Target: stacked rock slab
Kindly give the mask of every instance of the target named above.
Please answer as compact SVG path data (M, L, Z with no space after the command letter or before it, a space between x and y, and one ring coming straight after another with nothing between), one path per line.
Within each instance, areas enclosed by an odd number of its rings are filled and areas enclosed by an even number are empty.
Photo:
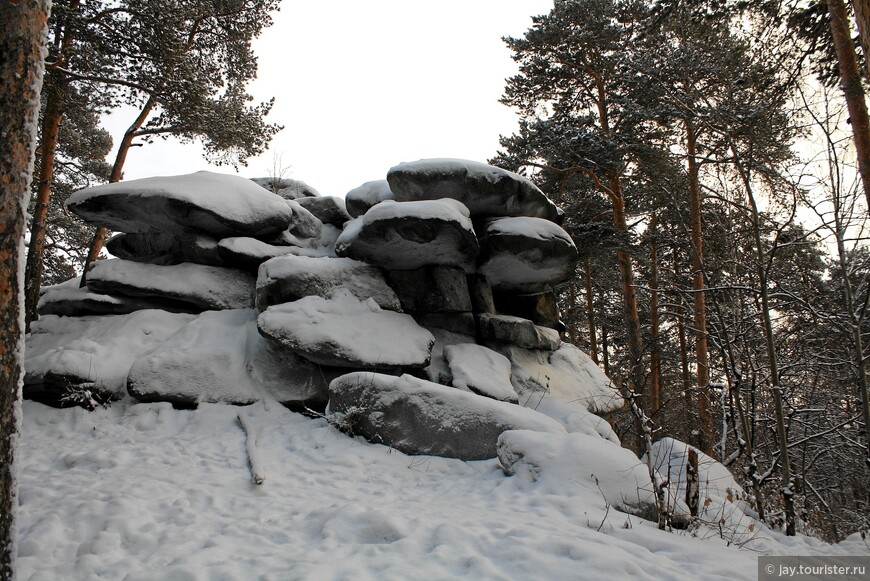
M119 258L98 262L89 272L85 289L72 282L46 290L27 350L25 395L48 400L73 391L79 400L133 398L190 407L206 402L245 404L268 397L294 408L324 410L337 426L409 453L437 454L470 460L494 456L498 434L509 429L601 432L600 423L588 414L616 409L621 403L604 376L578 349L560 342L560 324L554 289L572 276L578 252L558 222L562 213L529 180L506 170L466 160L440 159L401 164L389 170L386 180L365 183L342 199L322 196L304 182L263 178L255 181L209 173L123 182L84 190L69 198L68 208L91 223L122 231L107 246ZM548 411L548 416L517 405L521 402Z

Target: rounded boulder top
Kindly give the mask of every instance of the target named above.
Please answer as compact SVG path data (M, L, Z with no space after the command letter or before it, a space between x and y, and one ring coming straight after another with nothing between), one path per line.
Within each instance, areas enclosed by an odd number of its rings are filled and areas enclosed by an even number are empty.
M560 222L561 212L538 187L526 178L516 173L480 162L450 158L434 158L402 163L390 169L387 175L387 181L397 201L414 201L447 198L458 200L468 207L473 217L491 217L524 216L542 218L555 222Z
M177 233L196 232L210 234L217 237L238 236L265 236L286 230L293 219L293 211L281 197L271 193L248 179L233 175L202 171L186 175L153 177L107 184L81 190L73 194L65 203L68 209L90 223L123 232L166 232Z

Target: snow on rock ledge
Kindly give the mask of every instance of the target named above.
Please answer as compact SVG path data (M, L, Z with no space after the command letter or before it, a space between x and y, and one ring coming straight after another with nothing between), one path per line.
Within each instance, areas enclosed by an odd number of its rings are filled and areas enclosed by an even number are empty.
M334 379L330 385L330 401L326 415L349 433L362 436L374 443L381 443L408 454L425 454L469 460L481 460L496 457L496 445L499 435L507 430L518 429L564 434L564 428L553 420L530 409L480 396L406 375L400 377L366 372L356 372Z
M268 307L258 318L258 326L261 333L311 361L323 365L369 369L410 368L423 368L429 364L434 338L431 333L418 325L411 316L381 309L373 299L360 300L344 290L332 299L309 296L296 301Z
M216 310L254 307L255 279L249 274L240 270L189 263L165 266L114 259L97 262L88 273L87 287L97 292L112 293L141 297L151 297L170 300L188 304L200 310Z
M102 185L75 192L66 202L67 208L90 223L123 232L169 232L179 234L189 232L207 233L219 238L229 236L263 236L284 231L293 220L293 211L282 198L267 191L250 180L236 176L203 171L188 175L146 178Z
M460 159L443 158L439 159L426 159L400 164L390 169L386 178L397 201L410 201L449 198L457 200L465 204L474 216L527 216L543 218L555 222L560 219L559 210L544 194L540 189L527 179L513 172L478 162Z

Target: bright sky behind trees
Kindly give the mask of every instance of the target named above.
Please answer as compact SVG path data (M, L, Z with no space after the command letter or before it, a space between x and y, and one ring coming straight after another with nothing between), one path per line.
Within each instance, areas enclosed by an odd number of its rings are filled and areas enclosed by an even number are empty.
M426 3L403 0L339 0L324 2L285 0L273 24L254 45L260 63L258 80L251 87L257 102L275 96L277 101L267 121L284 125L267 153L251 160L238 172L245 177L273 175L275 164L286 168L285 176L303 180L325 195L340 195L368 180L383 179L388 169L401 162L431 157L459 157L484 161L497 151L499 134L511 134L516 128L516 113L499 102L505 79L517 70L501 37L522 35L531 25L531 16L547 13L552 7L552 0L444 0ZM171 140L132 150L125 167L125 179L186 173L211 168L202 157L199 145L183 145ZM127 109L110 117L106 125L118 139L135 114Z

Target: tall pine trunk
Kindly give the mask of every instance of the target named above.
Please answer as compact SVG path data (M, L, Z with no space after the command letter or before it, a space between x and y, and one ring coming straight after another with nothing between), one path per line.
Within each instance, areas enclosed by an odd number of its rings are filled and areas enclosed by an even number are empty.
M830 25L840 71L841 85L847 105L857 160L858 169L866 199L870 208L870 121L856 55L849 28L849 19L843 0L827 0L830 17Z
M697 158L697 134L692 122L686 119L687 165L689 184L691 224L692 272L692 284L694 307L694 324L696 367L696 397L700 436L694 445L712 456L713 426L709 400L709 359L706 317L705 285L703 269L702 203Z
M660 320L658 282L658 247L656 239L657 215L653 213L650 225L651 236L650 251L650 313L651 341L652 345L650 359L650 415L654 417L661 407L661 358L659 340Z
M72 0L68 8L68 20L63 23L63 33L54 69L48 71L49 79L45 110L40 133L38 174L35 210L31 221L30 238L26 264L25 289L25 323L28 330L31 322L37 318L37 310L44 270L44 261L45 241L56 153L65 104L68 82L64 73L56 69L65 64L65 58L75 37L74 14L79 10L80 0Z
M23 378L24 322L24 234L27 202L30 192L36 146L48 13L50 2L46 0L22 0L18 2L0 2L0 87L0 133L3 137L3 146L0 150L0 265L0 383L0 581L8 581L14 578L14 561L17 548L15 534L15 515L17 508L15 457L20 415L20 395Z
M594 301L591 272L591 262L588 256L584 258L584 276L586 300L586 311L588 330L590 356L595 364L599 364L598 350L597 345L595 320Z

